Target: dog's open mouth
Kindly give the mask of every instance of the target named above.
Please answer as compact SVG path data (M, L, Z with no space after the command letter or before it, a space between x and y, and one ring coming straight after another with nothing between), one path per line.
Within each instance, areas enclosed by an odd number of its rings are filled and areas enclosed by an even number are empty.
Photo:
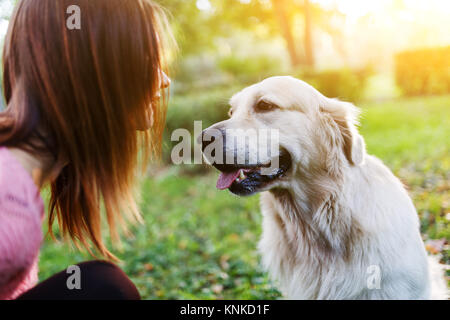
M228 189L233 193L241 196L250 195L264 189L276 180L286 175L291 166L291 156L286 150L282 149L279 155L279 166L270 172L270 174L263 174L262 169L268 169L272 164L250 166L252 165L214 165L221 173L217 182L217 188L221 190Z

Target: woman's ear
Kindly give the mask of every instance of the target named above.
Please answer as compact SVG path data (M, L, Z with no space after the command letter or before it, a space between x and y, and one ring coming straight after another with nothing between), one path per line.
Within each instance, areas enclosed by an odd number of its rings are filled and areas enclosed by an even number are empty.
M350 164L359 165L363 163L366 152L365 143L363 137L359 134L356 126L358 123L359 109L352 104L347 102L343 102L336 99L332 99L326 98L325 103L320 108L322 112L329 114L336 124L342 137L343 145L343 150L346 157Z

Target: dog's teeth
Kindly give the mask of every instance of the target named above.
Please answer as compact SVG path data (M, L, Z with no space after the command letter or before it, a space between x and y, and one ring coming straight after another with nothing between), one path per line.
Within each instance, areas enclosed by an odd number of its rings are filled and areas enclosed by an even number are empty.
M244 180L246 177L242 169L240 171L240 177L238 177L242 180Z

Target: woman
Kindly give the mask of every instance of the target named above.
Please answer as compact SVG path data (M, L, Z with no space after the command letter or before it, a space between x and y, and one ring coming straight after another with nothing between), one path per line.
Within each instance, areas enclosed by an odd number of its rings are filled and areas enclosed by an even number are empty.
M48 217L49 231L56 218L63 235L69 236L75 243L110 259L115 259L102 242L101 225L101 210L106 218L112 239L118 240L117 223L125 230L125 221L141 221L132 190L137 168L141 160L144 165L150 153L159 152L165 116L164 103L158 103L162 90L170 84L164 72L163 37L167 32L164 16L159 8L149 0L77 0L82 28L70 30L66 25L68 8L73 4L73 0L20 0L11 19L5 43L3 59L3 84L7 108L0 116L0 299L139 299L139 294L135 287L121 270L110 262L96 261L79 264L78 269L81 279L81 289L68 289L67 281L71 274L64 271L37 285L37 258L42 239L41 223L44 217L44 205L38 191L48 184L51 188Z

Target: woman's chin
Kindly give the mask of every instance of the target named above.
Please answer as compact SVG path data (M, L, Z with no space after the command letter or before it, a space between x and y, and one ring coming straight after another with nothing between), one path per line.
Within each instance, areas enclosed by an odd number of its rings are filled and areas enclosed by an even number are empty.
M137 131L146 131L152 128L154 121L153 122L153 117L150 115L151 116L147 116L145 119L141 119L138 123L137 127Z
M150 129L151 129L152 125L152 124L153 123L149 122L148 123L140 125L137 127L137 131L142 131L140 132L147 131Z

